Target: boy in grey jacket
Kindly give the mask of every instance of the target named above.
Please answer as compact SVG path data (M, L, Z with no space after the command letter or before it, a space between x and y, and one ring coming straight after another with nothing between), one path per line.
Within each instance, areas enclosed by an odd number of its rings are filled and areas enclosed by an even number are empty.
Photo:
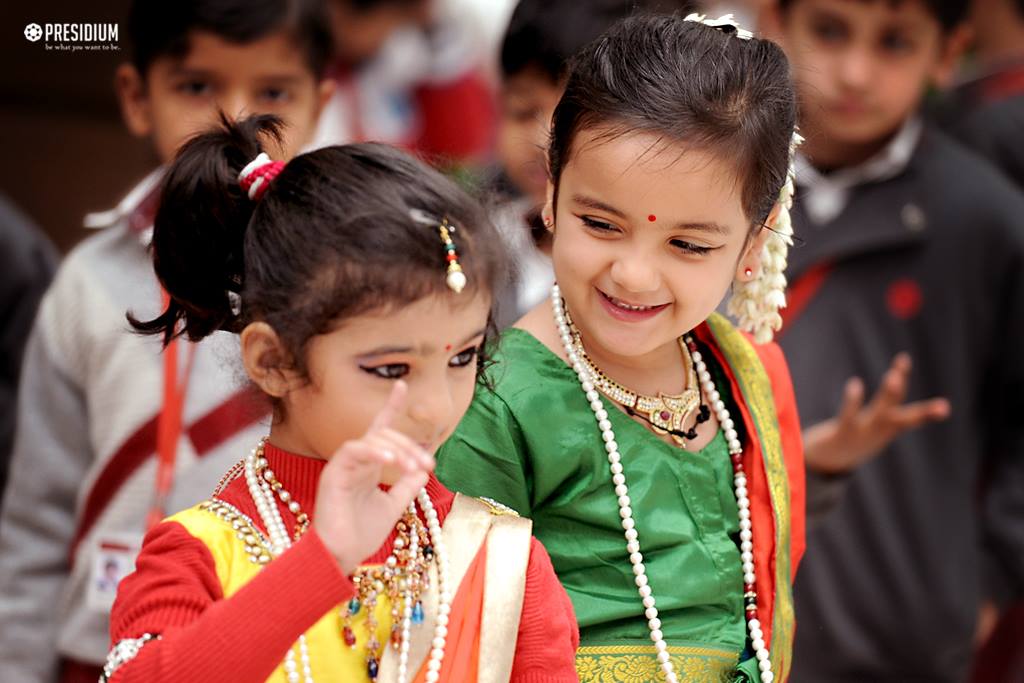
M801 124L806 141L798 174L794 229L805 245L790 254L790 309L780 339L791 368L806 439L809 501L831 503L808 533L807 551L795 584L797 628L792 682L843 681L964 682L972 657L977 616L985 601L1022 595L1024 580L1024 422L1020 416L1024 386L1024 198L995 170L919 120L916 113L927 84L949 79L963 41L964 0L783 0L771 19L791 59L801 98Z

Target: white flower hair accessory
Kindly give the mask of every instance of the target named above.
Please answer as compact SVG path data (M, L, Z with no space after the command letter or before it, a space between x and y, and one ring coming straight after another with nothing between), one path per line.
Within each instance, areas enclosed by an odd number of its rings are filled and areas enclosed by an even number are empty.
M723 15L716 19L708 19L705 14L691 13L684 18L684 21L689 21L699 23L721 30L726 33L735 33L736 37L745 40L749 40L753 38L753 33L745 29L741 28L734 18L732 14Z
M733 292L727 306L728 313L735 318L740 328L752 334L757 343L766 343L772 340L774 331L781 329L782 319L779 311L786 306L785 290L787 282L784 272L787 264L788 249L793 243L793 231L790 213L794 194L796 149L804 141L799 132L794 131L789 148L789 165L786 178L778 197L778 212L772 225L765 227L773 230L761 251L761 268L758 277L746 282L736 281L733 286Z
M788 248L793 244L793 231L790 214L794 192L796 150L804 139L795 129L790 142L788 172L777 201L778 212L772 225L766 227L773 230L761 251L761 268L758 277L746 282L740 281L734 282L732 295L727 305L727 312L736 319L739 328L752 334L756 343L766 343L772 340L774 332L782 327L782 319L779 311L786 306L785 288L787 283L784 273L787 263ZM735 33L736 37L743 40L753 39L753 33L740 27L730 13L715 19L707 19L705 15L694 13L684 17L685 21L701 23L727 33Z

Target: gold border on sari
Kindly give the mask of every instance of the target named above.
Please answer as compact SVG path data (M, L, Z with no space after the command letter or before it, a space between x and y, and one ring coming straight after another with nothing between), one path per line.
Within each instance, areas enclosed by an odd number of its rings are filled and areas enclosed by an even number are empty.
M714 313L707 321L710 330L735 377L758 433L770 492L775 526L775 591L770 649L773 671L777 680L785 680L788 674L793 643L795 621L791 586L790 523L791 517L789 484L770 379L752 343L725 318Z
M664 679L653 645L610 645L606 646L583 646L578 649L576 657L576 668L581 683L648 683ZM668 652L680 680L704 683L726 683L733 680L737 664L737 653L733 651L703 647L668 646Z
M484 605L481 627L478 683L506 683L511 676L515 651L514 643L517 639L525 588L525 581L531 549L532 522L503 507L495 507L493 501L473 499L475 503L486 507L491 517L491 529L488 535Z
M492 502L456 494L451 510L445 519L442 532L449 555L449 574L454 596L483 543L488 542L478 672L476 683L505 683L511 675L523 599L533 523L508 509L500 509ZM413 631L409 649L410 678L414 676L432 648L433 630L432 626ZM430 570L430 587L421 597L424 610L424 624L436 624L439 601L436 563L432 563ZM398 654L394 648L386 647L378 677L379 683L389 683L397 680Z

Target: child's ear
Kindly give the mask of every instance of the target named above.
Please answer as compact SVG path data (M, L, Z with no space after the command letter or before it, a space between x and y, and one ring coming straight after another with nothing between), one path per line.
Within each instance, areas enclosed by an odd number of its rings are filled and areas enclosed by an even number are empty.
M281 398L296 386L298 378L296 373L290 369L292 365L290 356L274 329L265 322L254 322L245 327L241 334L241 353L244 366L248 375L263 392L272 397Z
M138 137L148 137L152 131L152 118L150 104L144 79L133 64L124 63L119 66L115 73L115 87L125 124L131 133Z
M931 83L940 89L948 89L953 82L961 58L974 40L973 30L966 22L962 22L946 34L942 41L940 54L938 59L931 71Z
M761 258L765 244L773 232L767 227L761 227L757 234L750 239L737 265L735 279L742 282L747 282L759 276L761 267ZM772 226L777 218L781 209L780 204L775 204L763 226Z
M547 181L546 196L546 200L541 212L542 221L546 230L552 234L554 230L554 186L550 179Z
M329 78L325 78L319 82L318 89L318 104L314 121L319 120L321 113L328 103L336 90L337 84L335 80Z

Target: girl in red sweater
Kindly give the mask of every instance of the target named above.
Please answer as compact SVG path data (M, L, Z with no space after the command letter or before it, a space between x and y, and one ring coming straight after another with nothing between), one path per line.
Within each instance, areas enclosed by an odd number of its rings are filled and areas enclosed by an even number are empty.
M376 143L325 148L283 163L270 161L262 146L273 147L279 126L272 117L255 117L197 138L184 147L168 173L155 223L153 246L156 272L170 297L165 312L155 320L131 322L142 333L198 340L222 330L240 334L241 360L250 379L275 405L271 432L225 476L209 501L165 519L147 535L135 572L122 582L112 615L112 647L104 678L115 683L174 681L488 681L575 682L574 657L578 636L573 610L528 522L495 502L453 495L433 477L433 453L454 429L471 401L489 334L492 294L504 271L498 240L481 209L451 182L397 150Z

